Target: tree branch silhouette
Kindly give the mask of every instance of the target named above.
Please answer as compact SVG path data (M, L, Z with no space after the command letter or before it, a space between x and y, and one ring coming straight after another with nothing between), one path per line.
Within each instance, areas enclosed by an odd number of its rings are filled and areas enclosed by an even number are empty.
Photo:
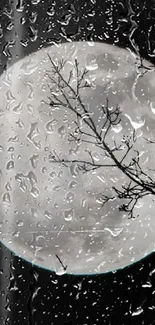
M94 159L91 151L87 151L88 156L88 160L82 160L78 159L72 160L64 159L58 156L56 152L51 153L50 158L53 163L61 163L66 167L72 163L76 163L79 170L84 173L92 171L101 168L116 168L124 174L127 179L126 184L122 186L121 190L114 186L111 187L114 195L110 197L103 194L102 199L102 206L114 198L124 199L126 203L119 206L119 210L126 212L129 218L135 218L134 210L139 200L146 196L155 195L155 182L151 176L145 172L141 166L140 157L140 152L134 149L134 146L137 140L135 128L131 136L124 136L119 146L114 140L112 147L108 142L108 134L110 130L120 124L122 112L117 104L115 108L110 108L108 98L106 98L106 104L101 106L103 123L100 127L96 125L93 119L93 115L83 102L80 94L81 89L90 88L91 84L87 80L88 71L85 69L80 69L76 58L74 65L74 74L72 68L66 81L63 74L63 70L67 61L61 60L56 64L48 54L51 65L51 71L47 72L50 83L49 90L50 88L49 105L53 108L58 106L62 108L67 109L74 113L76 117L75 124L75 128L73 132L69 134L69 141L74 141L77 143L90 143L103 150L105 156L110 159L110 163L106 164L97 164ZM121 158L116 157L118 151L122 154ZM134 157L131 156L131 151L134 151ZM126 162L127 158L130 158L130 163ZM73 81L76 82L75 87L73 87Z

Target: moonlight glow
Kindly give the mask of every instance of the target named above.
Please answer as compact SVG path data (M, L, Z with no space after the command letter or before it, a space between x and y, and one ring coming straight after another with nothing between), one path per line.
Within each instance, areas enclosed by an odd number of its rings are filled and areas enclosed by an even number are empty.
M70 71L73 70L72 87L76 87L76 72L73 66L76 58L80 69L86 68L88 72L85 82L92 84L90 88L81 89L81 97L98 127L102 124L101 106L106 104L108 98L110 109L119 105L122 112L121 122L110 130L107 137L107 142L112 146L114 141L120 144L124 136L131 135L134 129L138 138L134 148L140 151L142 168L148 167L153 169L155 161L153 152L155 147L154 143L147 144L145 138L154 139L154 127L155 117L154 70L138 68L139 62L135 55L128 50L100 43L75 42L71 44L67 43L57 47L52 46L38 51L30 55L9 68L1 77L0 82L0 185L0 239L8 248L27 260L40 266L60 273L64 271L76 274L83 274L102 273L127 266L139 260L153 251L155 246L155 218L154 213L155 203L152 196L148 196L139 201L135 207L135 213L140 216L134 219L129 219L127 213L118 209L120 203L117 198L110 201L103 207L101 203L102 194L111 196L112 185L119 187L126 182L123 173L112 167L101 168L85 173L80 173L75 162L66 167L61 163L53 163L53 152L63 159L74 160L88 160L90 152L96 164L107 162L104 152L98 147L90 143L81 142L81 144L68 141L68 137L75 127L75 115L68 109L49 106L50 86L50 79L52 68L48 55L57 63L62 58L66 61L63 71L63 77L68 80ZM149 63L144 60L144 64L149 68Z

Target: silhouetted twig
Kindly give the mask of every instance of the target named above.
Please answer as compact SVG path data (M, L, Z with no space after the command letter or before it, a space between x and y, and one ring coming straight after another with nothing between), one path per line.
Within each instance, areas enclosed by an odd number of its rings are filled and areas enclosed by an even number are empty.
M104 195L102 197L103 201L103 205L116 197L126 202L119 206L119 210L127 213L130 218L135 218L134 210L139 200L148 195L155 195L155 182L151 176L146 173L141 166L140 157L140 152L133 148L137 140L135 128L133 131L132 135L123 137L121 144L118 145L114 139L113 146L109 145L107 136L110 130L121 123L121 116L122 112L117 104L115 108L110 108L108 98L106 98L106 104L101 106L102 118L103 122L100 127L96 125L93 119L93 114L89 112L86 106L83 102L80 93L80 89L92 87L85 78L86 78L88 71L85 69L80 69L77 60L75 60L74 69L76 71L71 70L66 81L63 75L63 70L65 67L66 62L62 60L57 63L56 64L48 54L51 65L51 70L48 74L51 85L49 87L50 89L49 104L52 108L58 106L69 110L75 114L75 130L69 134L69 142L75 141L77 143L90 143L101 149L106 157L110 158L110 163L96 163L94 159L91 151L86 151L89 159L65 159L57 155L56 152L51 153L53 163L61 163L67 167L70 163L76 163L79 170L83 172L89 172L101 168L116 168L124 174L127 179L126 184L122 186L121 190L116 187L112 186L112 190L115 195L111 197ZM120 154L120 160L116 154L119 150ZM74 88L72 84L73 76L74 78ZM126 162L130 157L130 162ZM131 154L131 150L135 155ZM148 142L150 140L144 139Z

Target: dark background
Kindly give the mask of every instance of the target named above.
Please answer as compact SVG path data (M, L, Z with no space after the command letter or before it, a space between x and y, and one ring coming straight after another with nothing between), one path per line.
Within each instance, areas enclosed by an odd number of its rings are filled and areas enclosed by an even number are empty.
M93 276L82 276L64 275L60 276L32 265L11 253L1 244L0 249L0 325L20 324L25 325L79 325L111 324L115 325L140 324L151 325L155 324L155 254L153 253L141 261L122 270L105 274ZM103 0L72 1L58 0L16 0L1 0L0 7L0 74L4 71L8 66L28 54L42 47L68 41L87 40L103 42L113 44L139 52L141 56L155 63L155 1L139 0L111 0L107 1Z

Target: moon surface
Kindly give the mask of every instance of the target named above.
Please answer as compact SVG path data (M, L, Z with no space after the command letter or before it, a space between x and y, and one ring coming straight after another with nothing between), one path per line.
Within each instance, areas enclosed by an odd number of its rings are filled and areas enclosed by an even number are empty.
M154 140L155 106L154 80L155 74L153 68L144 73L144 68L138 68L138 58L131 51L103 43L73 42L44 48L28 56L9 67L0 77L0 217L0 240L17 255L39 266L61 274L65 272L72 274L90 274L103 273L122 268L134 263L154 251L155 247L155 222L153 197L147 196L137 203L134 212L140 216L130 220L127 214L118 209L120 203L117 198L102 206L101 201L102 194L112 195L112 186L116 186L119 190L127 180L121 171L111 167L104 167L85 173L78 171L76 164L70 163L67 167L60 163L53 163L52 156L54 151L62 159L90 161L88 151L92 154L95 163L107 163L103 150L91 143L81 142L79 146L75 141L68 141L69 134L75 129L75 115L70 110L59 107L52 109L49 104L50 89L49 91L52 68L48 53L56 63L61 59L67 60L62 73L67 81L71 69L75 77L74 63L76 58L80 68L89 70L85 81L92 83L92 87L81 90L81 99L88 107L97 126L102 125L101 105L105 104L108 97L111 109L119 105L122 112L121 123L107 133L106 142L112 146L114 140L120 145L124 135L130 135L135 129L137 137L134 149L140 150L142 168L153 168L155 163L154 152L155 144L148 144L143 137ZM131 151L129 159L133 157L135 151ZM144 61L144 65L149 67L149 62Z

